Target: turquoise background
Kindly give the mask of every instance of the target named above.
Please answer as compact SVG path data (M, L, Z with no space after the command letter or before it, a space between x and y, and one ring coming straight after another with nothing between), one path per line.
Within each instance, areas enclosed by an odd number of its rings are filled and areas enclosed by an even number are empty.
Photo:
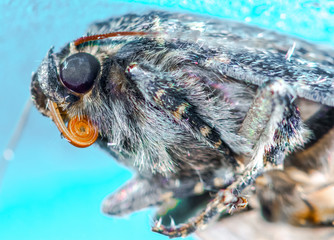
M123 218L114 218L103 215L100 210L100 204L104 197L115 190L131 177L131 173L94 146L86 149L75 148L60 138L60 134L51 120L41 116L37 110L33 109L14 156L7 169L0 191L0 240L26 240L53 239L80 240L103 239L168 239L150 231L152 209L144 210ZM83 35L89 23L130 12L143 13L153 9L162 9L174 11L186 11L233 19L280 31L314 41L333 45L334 1L221 1L217 0L199 1L112 1L68 1L64 0L50 1L18 1L0 0L0 101L1 116L0 121L0 151L5 148L19 118L25 102L29 97L29 89L31 73L36 70L50 46L54 45L57 50L65 44Z

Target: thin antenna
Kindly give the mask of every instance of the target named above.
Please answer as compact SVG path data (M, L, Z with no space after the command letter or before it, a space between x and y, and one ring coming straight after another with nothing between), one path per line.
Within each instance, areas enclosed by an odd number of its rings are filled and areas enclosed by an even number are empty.
M32 102L30 98L29 98L26 103L24 109L18 122L15 128L15 130L10 139L7 146L3 152L0 159L0 190L8 164L13 158L15 149L20 139L25 126L29 116L32 105Z
M74 45L77 46L81 44L86 42L100 40L113 37L124 36L139 36L150 35L154 35L158 33L152 32L154 33L144 32L110 32L112 33L101 34L88 36L82 37L74 41Z

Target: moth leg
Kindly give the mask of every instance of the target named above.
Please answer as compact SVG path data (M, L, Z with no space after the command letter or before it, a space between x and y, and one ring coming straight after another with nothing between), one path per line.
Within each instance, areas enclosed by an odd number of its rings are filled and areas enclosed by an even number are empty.
M265 170L282 165L286 153L298 144L303 144L302 126L297 108L291 102L292 96L283 81L274 81L268 83L259 89L240 130L239 134L245 136L253 147L253 153L250 153L249 161L245 160L245 166L241 171L235 182L225 189L220 190L202 213L184 224L170 227L162 226L158 221L152 230L161 233L170 237L176 237L185 236L197 230L198 228L203 226L216 216L225 211L243 208L247 205L247 200L241 196L242 190L254 183L255 179Z
M250 158L244 158L245 167L239 179L232 184L229 188L239 192L249 185L254 183L255 179L265 171L272 169L282 169L285 157L289 153L297 147L304 145L307 132L300 118L299 112L296 106L292 103L293 97L287 85L281 80L269 82L259 89L238 133L245 137L253 148L253 152L249 154ZM234 194L238 194L236 191Z
M177 88L174 79L166 74L157 71L151 66L143 64L132 63L127 67L126 72L133 82L134 81L144 96L145 99L157 106L180 124L184 126L188 131L192 133L194 137L204 142L209 146L220 151L229 162L236 166L238 164L232 156L230 148L227 146L221 138L219 132L213 127L208 124L196 111L196 106L192 105L186 98L186 94L182 92L182 89Z
M296 146L300 146L304 145L306 136L304 127L301 121L299 111L296 106L292 103L293 97L291 92L287 84L280 80L268 82L261 88L258 91L252 105L247 114L239 131L239 134L245 137L253 147L253 151L251 159L247 163L253 168L260 168L264 167L268 168L277 166L282 167L285 154L293 150Z

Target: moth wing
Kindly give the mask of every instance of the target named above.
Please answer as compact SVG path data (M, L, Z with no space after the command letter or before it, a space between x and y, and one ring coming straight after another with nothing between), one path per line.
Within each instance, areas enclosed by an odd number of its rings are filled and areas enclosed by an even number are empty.
M142 16L130 14L110 19L92 24L88 30L88 35L119 31L135 31L160 32L163 39L172 42L176 40L194 44L194 50L201 48L208 50L208 58L205 66L241 81L260 86L267 81L278 78L282 79L291 85L297 96L334 107L334 50L328 47L309 43L300 39L246 24L228 20L211 18L188 14L159 12L155 11Z
M239 49L237 50L226 50L225 58L228 59L228 63L219 63L215 62L213 68L218 69L220 73L244 82L260 86L269 80L278 79L283 80L288 83L291 88L292 93L300 97L334 107L334 64L326 60L319 60L326 57L323 55L316 59L304 58L305 55L301 54L297 51L291 56L289 61L287 56L276 49L269 49L265 50L261 49ZM328 60L334 61L329 56Z
M163 194L163 190L156 181L148 178L144 178L140 176L136 176L129 181L122 187L114 193L107 197L103 202L102 207L102 211L107 214L112 215L116 215L120 216L125 215L138 210L159 204L161 201L161 195Z

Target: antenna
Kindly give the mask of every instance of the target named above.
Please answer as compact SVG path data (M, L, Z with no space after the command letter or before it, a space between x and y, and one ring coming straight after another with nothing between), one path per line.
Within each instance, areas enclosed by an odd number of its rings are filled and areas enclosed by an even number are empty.
M77 46L81 44L86 42L100 40L113 37L124 36L139 36L150 35L154 35L158 34L154 32L153 33L147 32L110 32L112 33L100 34L94 35L82 37L74 41L74 45Z
M22 113L18 123L17 124L15 128L15 130L10 139L7 146L3 152L0 159L0 189L1 191L1 187L8 164L13 158L15 149L20 139L29 116L32 105L32 102L30 98L26 101L26 102Z

